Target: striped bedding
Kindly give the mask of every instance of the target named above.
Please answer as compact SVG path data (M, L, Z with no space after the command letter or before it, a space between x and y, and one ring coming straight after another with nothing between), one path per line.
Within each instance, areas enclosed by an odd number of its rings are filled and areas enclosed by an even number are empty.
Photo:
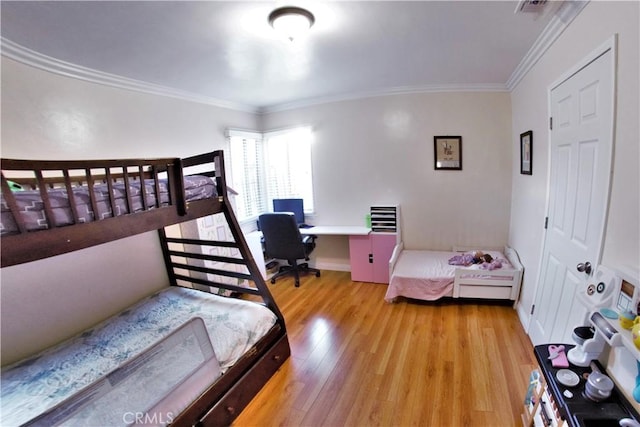
M121 182L113 183L113 192L115 200L115 213L108 198L109 190L106 184L95 185L93 191L97 207L97 213L92 207L89 189L85 186L78 186L73 188L73 193L77 206L80 223L84 223L120 215L137 212L144 210L140 181L132 181L128 184L132 202L132 207L128 207L125 184ZM28 231L35 231L49 228L45 213L43 202L39 190L26 190L12 192ZM66 188L56 188L47 191L51 204L56 226L62 226L74 224L73 216L69 203L69 196ZM186 201L193 201L217 196L216 187L213 179L203 176L196 175L184 177ZM169 202L169 192L167 180L163 179L159 181L159 195L156 195L154 180L144 180L144 186L147 206L155 206L158 197L160 206L166 206ZM0 195L0 235L13 234L18 231L17 225L4 197Z

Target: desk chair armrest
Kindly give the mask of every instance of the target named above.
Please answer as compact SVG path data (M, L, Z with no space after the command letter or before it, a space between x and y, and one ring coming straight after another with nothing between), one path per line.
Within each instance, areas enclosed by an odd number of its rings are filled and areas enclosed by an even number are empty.
M314 240L318 238L317 237L316 235L306 235L302 236L302 241L304 244L313 243L316 241Z
M305 260L309 261L309 256L311 252L315 249L316 244L315 243L315 239L318 237L315 235L305 235L307 236L302 236L302 242L304 246L305 256Z

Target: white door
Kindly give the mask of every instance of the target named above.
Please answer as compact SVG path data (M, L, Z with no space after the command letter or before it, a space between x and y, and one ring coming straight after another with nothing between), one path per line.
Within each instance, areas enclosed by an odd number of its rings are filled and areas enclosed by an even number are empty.
M550 95L551 124L550 141L550 177L548 217L538 288L529 334L535 345L553 342L572 342L571 333L576 326L583 325L586 311L575 298L576 293L585 290L590 275L588 265L594 270L599 261L607 210L613 141L613 53L611 48L552 89Z

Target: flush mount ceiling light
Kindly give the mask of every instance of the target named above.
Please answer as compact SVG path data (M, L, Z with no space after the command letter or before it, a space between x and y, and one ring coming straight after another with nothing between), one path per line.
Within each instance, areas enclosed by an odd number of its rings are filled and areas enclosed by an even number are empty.
M268 18L270 24L276 31L280 33L286 38L291 41L304 35L311 27L315 21L314 15L304 8L290 6L276 9L271 12Z

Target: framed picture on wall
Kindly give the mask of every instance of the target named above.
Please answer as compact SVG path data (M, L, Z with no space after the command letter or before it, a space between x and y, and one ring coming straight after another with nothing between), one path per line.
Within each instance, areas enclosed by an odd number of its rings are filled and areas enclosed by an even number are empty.
M434 168L437 170L462 170L462 140L461 136L434 136Z
M532 175L532 130L525 132L520 135L520 160L521 166L520 170L521 174Z

